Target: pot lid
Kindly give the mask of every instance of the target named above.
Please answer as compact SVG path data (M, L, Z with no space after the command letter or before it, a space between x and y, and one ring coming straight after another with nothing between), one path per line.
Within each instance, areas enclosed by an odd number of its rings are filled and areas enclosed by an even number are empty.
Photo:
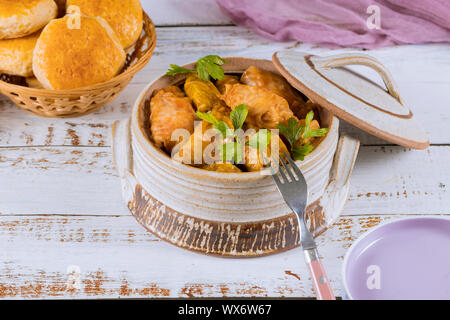
M389 72L380 62L365 54L345 54L326 57L321 57L299 52L283 51L274 54L272 60L279 71L291 85L300 91L313 101L327 109L340 118L365 131L390 142L406 147L418 149L426 149L429 145L428 136L420 124L413 118L413 114L403 102L400 96L395 82ZM343 67L347 65L364 65L372 68L380 74L386 86L387 90L363 76Z

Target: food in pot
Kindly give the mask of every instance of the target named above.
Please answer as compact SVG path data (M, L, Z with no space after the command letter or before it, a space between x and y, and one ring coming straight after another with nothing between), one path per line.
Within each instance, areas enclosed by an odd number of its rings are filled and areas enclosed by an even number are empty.
M238 77L234 75L227 75L225 74L223 78L224 79L218 80L216 81L216 85L219 90L221 94L225 93L225 88L226 84L231 84L229 85L235 84L239 84L239 77Z
M238 173L242 171L236 166L232 164L228 163L212 163L214 164L207 165L202 168L209 171L223 172L230 173Z
M195 127L194 131L191 135L188 142L182 145L179 151L177 151L176 158L180 161L186 164L190 164L194 166L205 166L205 163L213 163L215 159L215 151L212 144L216 142L216 132L213 128L213 124L203 120ZM223 102L219 102L213 108L211 112L211 116L215 117L216 120L225 122L231 129L233 126L230 117L231 109L226 106ZM210 151L205 154L205 150L211 145Z
M304 102L303 98L298 94L282 76L260 69L254 66L250 66L243 74L241 78L241 82L247 85L254 86L262 88L267 89L273 92L286 100L291 108L295 108L302 105Z
M194 110L190 101L178 87L171 86L164 89L159 90L151 100L150 107L151 116L150 117L152 139L157 147L164 149L166 152L170 153L172 149L178 142L171 139L173 132L177 129L184 129L191 133L194 131Z
M278 124L287 122L289 118L294 117L293 113L289 106L288 102L283 98L270 90L258 87L239 84L229 85L228 83L225 87L225 92L221 97L229 107L233 108L240 104L245 104L249 111L247 119L248 123L259 128L264 128L273 129L277 128Z
M177 152L175 156L177 160L183 163L195 166L203 166L206 160L204 156L205 149L213 142L213 136L206 133L213 127L209 123L205 121L201 121L195 128L193 133L190 136L188 141L180 146L181 147Z
M207 56L196 61L196 70L190 70L173 64L167 75L187 74L185 81L178 86L170 86L160 90L150 99L150 128L151 137L156 146L169 153L176 160L188 165L215 172L231 173L259 171L289 154L296 160L301 160L313 150L327 133L328 128L321 128L320 121L313 112L320 107L310 102L305 102L300 94L293 89L284 79L273 73L259 69L254 66L249 67L240 78L236 75L226 75L221 65L227 62L218 56ZM179 139L180 135L172 136L176 129L185 129L187 134L185 139ZM194 120L198 121L194 130ZM293 107L298 111L294 115ZM298 119L296 115L305 115Z
M198 111L205 112L211 111L214 105L218 104L220 100L219 97L220 93L213 83L206 81L201 80L197 75L192 74L187 77L184 85L184 89L188 97L191 98L196 107Z
M319 116L320 106L310 100L309 100L300 106L301 105L299 105L295 107L290 107L292 108L295 115L298 119L305 119L308 113L312 111L314 113L314 117L317 121L321 120Z
M259 152L257 148L250 146L245 146L245 162L244 166L246 170L251 172L255 171L259 171L268 165L267 164L262 157L263 156L267 158L271 162L275 161L278 162L280 157L287 161L285 153L289 154L289 151L282 139L277 134L272 134L271 138L271 142L276 144L275 146L271 145L273 148L267 148L267 150L263 155ZM272 149L278 150L278 155L270 153Z

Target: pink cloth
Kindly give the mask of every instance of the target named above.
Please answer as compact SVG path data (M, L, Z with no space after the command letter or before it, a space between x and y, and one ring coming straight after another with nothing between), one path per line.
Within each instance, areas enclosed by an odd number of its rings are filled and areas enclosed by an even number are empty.
M450 42L450 0L216 0L221 9L237 24L245 26L253 30L257 33L272 40L283 41L295 40L303 42L319 44L330 47L349 47L372 48L401 44L436 42ZM367 14L367 8L371 5L377 5L380 9L381 29L369 29L366 22L371 14Z

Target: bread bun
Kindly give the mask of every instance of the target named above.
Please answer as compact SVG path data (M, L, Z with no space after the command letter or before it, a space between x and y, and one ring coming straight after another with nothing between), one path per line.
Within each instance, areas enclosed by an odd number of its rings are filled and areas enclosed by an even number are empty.
M33 75L32 63L33 57L33 51L36 45L40 32L37 32L33 34L22 38L12 39L0 40L0 73L19 76L28 77Z
M44 28L37 42L33 58L33 70L36 77L46 89L66 90L84 87L107 81L119 73L124 66L126 55L120 43L106 21L99 17L89 17L81 15L67 15L62 18L53 20Z
M111 27L115 32L121 43L124 49L128 52L137 40L141 34L143 25L143 14L141 5L139 0L68 0L67 5L68 11L71 5L80 7L81 14L91 16L99 16L107 20Z
M29 35L43 28L49 21L57 16L57 6L53 0L0 0L0 39L8 39L17 38Z

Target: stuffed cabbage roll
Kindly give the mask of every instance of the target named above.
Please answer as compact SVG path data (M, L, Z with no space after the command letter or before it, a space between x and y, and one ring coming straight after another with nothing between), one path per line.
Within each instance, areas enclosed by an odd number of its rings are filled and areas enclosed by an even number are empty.
M276 94L284 98L288 103L291 109L295 109L304 104L304 100L291 86L283 77L274 73L262 70L254 66L250 66L244 73L241 78L241 82L244 84L259 87L273 91Z
M212 124L202 120L201 123L195 127L194 131L191 135L189 141L183 145L178 153L177 157L181 162L195 166L202 166L206 163L213 163L216 159L216 155L214 151L216 139L218 132L214 130ZM231 109L230 109L220 101L213 108L211 112L218 121L224 121L232 128L230 116ZM206 148L210 148L207 151Z
M239 83L239 79L238 76L230 75L224 75L224 78L216 81L216 86L220 92L221 93L223 94L225 91L225 85L228 84L237 84Z
M158 91L151 100L150 105L150 129L153 141L157 147L162 148L170 153L172 149L179 141L171 141L172 133L177 129L187 129L191 134L194 130L194 111L189 98L185 97L183 92L177 86L171 86Z
M245 104L249 111L246 121L251 125L259 128L276 129L279 123L286 123L290 117L295 117L289 106L288 102L284 99L270 90L258 87L240 84L227 84L225 87L225 92L221 97L229 107L233 109L240 104Z
M202 122L196 126L188 141L184 144L181 147L177 154L176 159L180 161L185 164L196 166L200 166L204 164L203 155L204 150L211 142L211 140L207 140L205 133L211 127L210 124L204 121L200 121Z
M314 119L316 119L320 120L320 118L319 111L320 107L318 104L314 103L310 100L307 101L307 102L295 109L293 109L293 111L295 115L298 119L305 119L307 115L310 111L314 111Z
M223 121L232 129L233 129L232 120L231 122L230 116L231 110L223 101L219 101L213 108L211 112L212 115L219 121Z
M242 171L236 166L230 163L212 163L214 164L210 164L203 167L201 168L210 171L222 172L231 173L238 173Z
M258 171L262 170L264 167L264 163L262 160L260 152L258 152L258 150L253 148L249 146L245 146L245 151L244 158L245 162L244 167L245 167L247 171L251 172Z
M286 161L285 153L289 155L289 151L285 144L279 136L272 135L272 139L276 139L278 145L269 143L267 150L263 150L262 153L270 162L275 161L279 162L279 157L283 158ZM267 165L265 165L261 155L261 152L249 146L245 146L245 157L244 155L245 164L244 165L247 170L252 172L255 171L259 171L263 169ZM278 147L278 155L272 155L272 147Z
M192 74L187 77L184 85L184 89L188 97L191 98L198 111L203 112L207 112L211 110L215 104L219 103L219 97L220 93L213 83L209 81L204 81L200 79L197 75Z

